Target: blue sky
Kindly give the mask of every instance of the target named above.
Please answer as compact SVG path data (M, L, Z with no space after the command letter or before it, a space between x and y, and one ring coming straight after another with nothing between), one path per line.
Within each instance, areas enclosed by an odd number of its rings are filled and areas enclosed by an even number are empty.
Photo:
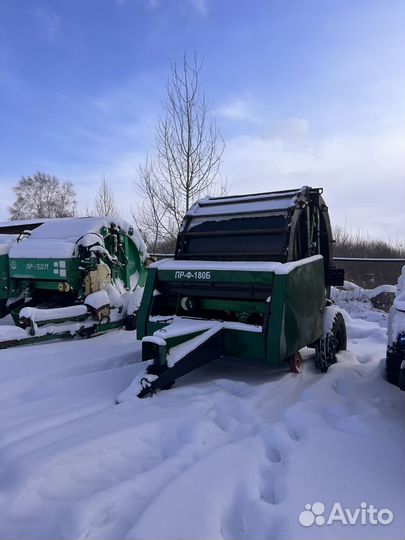
M222 171L233 193L263 191L307 185L323 186L333 222L376 238L403 239L404 224L404 35L405 5L403 0L47 0L0 0L0 219L7 219L7 207L13 200L12 186L23 176L41 170L73 182L80 197L80 207L91 206L102 173L111 182L123 214L128 217L137 197L133 186L138 165L153 149L154 125L162 109L170 60L181 60L185 49L203 59L202 84L226 143Z

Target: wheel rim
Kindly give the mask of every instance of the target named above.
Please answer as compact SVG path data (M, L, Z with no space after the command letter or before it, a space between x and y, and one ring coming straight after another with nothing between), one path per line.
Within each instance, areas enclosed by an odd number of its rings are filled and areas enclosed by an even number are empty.
M297 374L301 373L303 369L303 360L301 355L299 352L295 352L288 360L290 371Z
M342 350L343 342L343 336L342 332L340 328L339 327L336 331L335 336L335 353L337 353L341 351Z

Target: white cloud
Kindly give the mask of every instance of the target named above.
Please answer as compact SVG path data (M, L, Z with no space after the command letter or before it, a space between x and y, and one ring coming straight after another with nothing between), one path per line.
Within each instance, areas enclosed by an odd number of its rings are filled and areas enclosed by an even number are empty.
M375 127L373 133L357 134L352 129L348 133L317 135L306 118L298 117L288 118L278 124L271 123L263 112L264 106L245 95L222 107L222 116L240 121L239 130L245 130L241 136L227 137L222 173L230 184L232 193L267 191L308 185L325 187L325 196L334 224L345 225L353 231L360 230L373 237L403 240L405 188L403 178L403 134L395 126L395 121L382 122ZM102 173L113 183L117 201L126 217L130 217L130 208L134 205L136 196L133 187L137 165L143 161L147 152L153 152L155 123L160 110L155 108L160 94L152 95L150 89L159 87L155 78L146 77L130 81L125 86L94 97L90 102L83 103L83 114L72 115L71 124L49 134L53 141L70 156L68 161L62 150L54 162L46 163L36 160L26 174L37 169L44 170L61 178L73 180L84 208L87 203L90 207ZM7 218L6 207L12 202L13 194L10 186L0 197L0 219ZM13 180L2 177L2 185L11 186L21 174L19 169ZM62 165L67 162L77 164L73 166Z
M192 11L205 18L208 14L208 5L207 0L178 0L178 4L183 13L190 11L190 6ZM154 9L163 5L166 3L164 0L144 0L145 3L149 8ZM116 4L120 6L126 3L128 0L115 0Z
M188 4L189 3L196 13L204 17L208 15L208 9L207 0L187 0Z
M52 11L48 9L42 8L36 8L33 13L39 25L39 29L38 33L39 37L47 41L52 42L54 41L61 28L61 19L59 15Z
M158 6L160 2L160 0L144 0L145 4L149 6L150 8L154 8ZM121 6L128 2L126 1L128 0L115 0L115 3L119 6Z
M372 238L391 240L402 240L405 227L404 211L405 189L403 178L403 133L390 131L371 134L367 136L344 134L319 137L311 135L308 122L291 119L285 122L278 133L263 137L255 136L236 137L227 141L224 159L223 176L230 182L231 193L246 193L258 191L270 191L307 185L324 188L324 196L330 210L332 225L341 225L354 232L359 232ZM82 198L91 206L93 195L103 169L115 190L116 199L126 217L130 219L130 211L136 201L134 182L137 176L137 165L145 159L146 149L140 149L110 156L110 160L102 165L102 170L77 171L72 177L79 181L78 188Z
M233 193L244 193L258 191L267 191L311 185L315 187L324 187L326 201L330 208L331 217L334 224L346 225L348 229L361 232L375 238L403 240L405 225L404 211L405 189L403 178L404 165L403 152L403 136L401 132L384 132L367 135L358 135L346 134L317 137L310 135L298 138L288 137L282 132L265 137L247 135L228 140L224 157L224 173L231 186Z
M236 98L219 107L214 111L216 115L222 116L228 120L235 121L246 121L256 122L260 121L260 117L251 102L251 101L244 98Z
M330 211L332 225L346 226L349 231L359 232L372 238L403 241L405 187L403 179L404 164L402 132L387 131L365 135L344 134L319 137L311 134L308 124L297 122L299 137L291 136L291 122L287 120L284 127L280 125L280 131L267 136L247 135L228 139L224 156L223 175L229 182L231 193L248 193L298 187L305 185L324 188L324 195ZM92 207L95 194L103 171L113 186L115 197L124 217L129 219L137 198L134 187L138 164L144 161L147 150L152 151L152 126L142 122L127 127L127 131L120 143L114 146L113 141L115 137L113 133L97 138L90 132L86 135L88 156L86 165L74 165L64 166L57 163L38 163L38 167L51 173L62 179L72 179L79 196L80 208ZM12 202L11 177L9 190L1 192L0 219L7 219L6 207ZM124 141L135 137L137 131L143 134L149 133L148 142L134 144L132 149L122 150ZM302 134L303 127L308 130L306 135Z
M298 117L292 117L285 120L275 127L275 135L283 139L287 140L300 138L309 136L310 130L310 125L307 119Z

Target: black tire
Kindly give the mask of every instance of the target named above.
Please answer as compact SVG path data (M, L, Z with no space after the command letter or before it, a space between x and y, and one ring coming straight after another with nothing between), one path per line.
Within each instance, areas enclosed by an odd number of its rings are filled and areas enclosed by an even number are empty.
M80 329L77 334L78 335L83 338L88 339L92 337L95 333L97 325L93 325L95 326Z
M399 388L403 391L405 391L405 368L403 368L399 370L398 384Z
M1 299L0 302L0 318L2 318L6 316L9 312L9 310L7 307L7 299Z
M341 312L337 312L334 319L331 332L333 335L336 341L335 353L342 351L347 350L347 334L345 322L343 316Z
M401 362L401 358L398 352L388 349L386 359L386 373L388 382L397 386L398 386L399 382L400 368Z
M400 349L397 342L391 347L389 346L387 350L386 361L386 373L388 382L397 386L402 390L405 390L405 368L401 368L402 362L405 361L405 351Z
M136 318L137 320L136 314L127 315L127 316L125 320L125 330L130 331L136 330Z
M343 316L341 312L336 312L329 332L325 333L318 341L315 346L316 351L315 356L315 363L317 368L323 373L327 372L329 366L337 362L336 354L341 351L347 349L347 332ZM326 306L325 310L329 308Z

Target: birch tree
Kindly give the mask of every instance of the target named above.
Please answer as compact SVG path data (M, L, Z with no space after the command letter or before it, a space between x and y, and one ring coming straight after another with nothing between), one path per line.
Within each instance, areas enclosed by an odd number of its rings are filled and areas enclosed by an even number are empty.
M95 206L93 214L99 216L113 216L118 217L120 214L119 210L116 204L113 190L106 178L104 173L101 178L99 187L97 195L95 201Z
M66 181L62 182L57 178L43 172L36 172L34 175L21 178L17 184L13 189L16 197L14 202L9 209L10 219L13 220L35 218L51 218L70 217L75 215L77 202L76 195L73 185L70 181Z
M172 62L167 88L167 98L164 104L164 113L157 123L155 137L155 153L152 157L147 156L145 162L138 167L137 194L143 199L133 212L135 221L154 251L159 243L172 243L176 237L184 215L194 202L205 195L217 195L226 193L226 186L219 174L221 159L224 149L224 142L215 121L210 112L210 105L201 87L200 77L202 65L195 56L191 62L185 53L181 66Z

